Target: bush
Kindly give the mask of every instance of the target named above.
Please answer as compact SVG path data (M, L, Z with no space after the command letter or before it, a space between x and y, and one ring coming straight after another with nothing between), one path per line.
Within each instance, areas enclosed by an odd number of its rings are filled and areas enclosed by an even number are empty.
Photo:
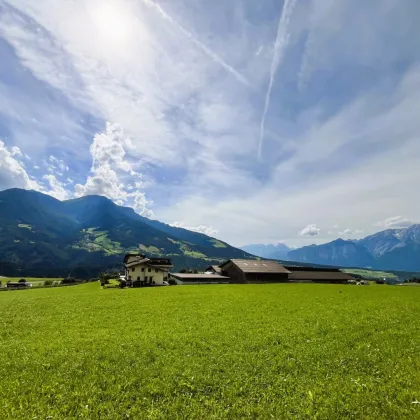
M177 285L177 284L176 280L172 279L169 279L168 282L169 285Z
M53 285L53 281L51 280L47 280L45 281L44 282L44 286L51 286Z
M61 284L65 285L68 284L76 284L77 282L76 278L68 277L64 279L61 282Z
M22 278L22 279L19 280L19 283L26 283L26 280Z

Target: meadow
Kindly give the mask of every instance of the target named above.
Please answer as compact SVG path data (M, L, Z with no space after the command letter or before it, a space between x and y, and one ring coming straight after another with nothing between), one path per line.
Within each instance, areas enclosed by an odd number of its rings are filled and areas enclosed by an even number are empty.
M349 286L306 284L184 286L132 289L102 289L97 282L75 286L0 293L0 419L71 419L75 418L102 419L233 419L237 418L420 419L420 399L420 288L389 286Z

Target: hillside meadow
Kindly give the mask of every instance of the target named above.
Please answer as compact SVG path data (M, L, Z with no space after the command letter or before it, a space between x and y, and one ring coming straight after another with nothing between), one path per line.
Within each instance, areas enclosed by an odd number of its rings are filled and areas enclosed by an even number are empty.
M39 418L62 419L84 418L93 419L182 419L283 418L420 419L420 321L420 288L377 286L369 287L304 284L188 286L134 289L101 289L97 282L72 287L0 292L0 419L28 419Z

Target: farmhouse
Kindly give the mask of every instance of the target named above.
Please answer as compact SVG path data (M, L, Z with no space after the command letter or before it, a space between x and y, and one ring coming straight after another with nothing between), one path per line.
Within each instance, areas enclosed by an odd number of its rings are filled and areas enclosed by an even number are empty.
M287 282L290 271L280 264L274 261L268 260L255 260L235 259L230 259L219 266L223 275L230 277L232 283L262 283L283 282Z
M124 259L125 271L125 276L128 282L139 282L139 285L163 285L165 281L167 281L169 274L169 269L173 267L170 259L156 258L148 258L142 254L127 254Z

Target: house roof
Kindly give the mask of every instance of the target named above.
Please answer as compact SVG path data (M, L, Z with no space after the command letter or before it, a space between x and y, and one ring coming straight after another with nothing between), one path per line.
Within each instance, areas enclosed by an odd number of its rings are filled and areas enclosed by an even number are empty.
M124 259L124 263L128 263L127 262L130 257L138 257L138 259L142 259L147 257L143 254L139 254L129 253L125 255Z
M161 266L168 266L172 267L172 264L171 259L163 258L149 258L150 262L150 264Z
M353 279L351 275L344 273L340 271L303 271L300 270L296 271L292 271L289 275L289 280L311 280L315 281L317 280L338 281L345 281Z
M132 267L137 265L146 263L150 261L148 258L140 258L125 264L127 268L128 267Z
M231 262L236 265L239 269L245 273L272 273L276 274L281 273L286 274L291 272L277 262L272 260L255 260L237 259L233 259L227 261L220 266L222 269L227 263Z
M181 273L170 273L170 275L178 279L183 280L191 280L195 279L200 280L215 280L213 281L222 280L230 280L230 278L226 276L222 276L214 274L201 274Z
M143 254L126 254L124 258L124 262L128 268L134 265L142 264L148 262L152 265L161 266L172 267L172 264L170 259L164 258L148 258ZM131 256L132 257L134 258L134 259L128 263L127 262Z
M213 271L217 273L220 273L221 275L221 271L222 271L220 267L216 265L212 265L212 266L207 267L205 271Z

